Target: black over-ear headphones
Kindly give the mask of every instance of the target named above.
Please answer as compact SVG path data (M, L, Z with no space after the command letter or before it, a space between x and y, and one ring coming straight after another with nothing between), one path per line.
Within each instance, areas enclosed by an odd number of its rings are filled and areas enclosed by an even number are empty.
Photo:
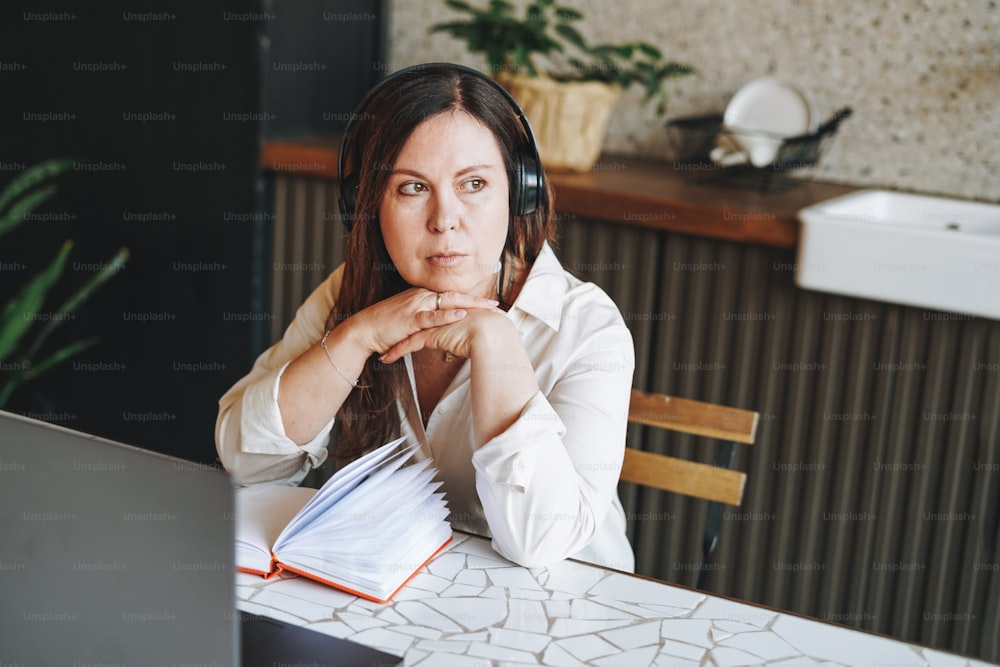
M339 148L338 163L339 206L344 225L350 230L354 219L359 180L356 173L345 174L345 156L355 118L364 118L365 108L377 93L392 82L415 72L433 68L441 68L475 76L489 83L507 100L523 126L529 141L530 151L517 150L513 151L514 175L510 187L514 189L514 213L519 216L527 215L540 207L545 187L544 178L534 133L524 112L509 92L493 79L475 69L452 63L426 63L405 68L388 76L373 87L365 96L349 119Z

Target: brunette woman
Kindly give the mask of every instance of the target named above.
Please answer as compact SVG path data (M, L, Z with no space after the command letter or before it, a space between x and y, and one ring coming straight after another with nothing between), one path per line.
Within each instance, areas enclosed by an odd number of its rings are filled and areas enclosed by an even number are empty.
M634 362L632 339L616 306L602 290L564 271L549 245L555 235L550 194L527 121L516 104L496 83L468 67L437 64L413 67L391 76L369 94L355 113L341 148L342 206L347 224L346 261L305 300L287 331L221 399L216 438L221 461L238 481L297 484L333 450L334 457L345 462L399 435L406 435L437 468L456 527L490 536L499 554L524 566L543 566L569 556L631 572L634 561L617 492Z

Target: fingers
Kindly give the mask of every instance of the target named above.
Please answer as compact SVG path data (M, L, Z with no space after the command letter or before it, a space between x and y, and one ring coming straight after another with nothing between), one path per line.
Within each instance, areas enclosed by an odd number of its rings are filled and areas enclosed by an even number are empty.
M497 301L459 292L435 292L422 288L413 288L370 306L352 318L352 325L359 328L359 335L368 349L383 354L406 338L421 330L432 329L455 323L465 318L470 310L500 312Z
M393 363L404 356L418 351L424 348L426 344L426 338L425 331L421 331L400 341L391 347L383 354L379 358L380 362L387 365Z
M387 364L393 363L405 355L425 349L445 350L459 357L467 358L471 357L475 341L501 323L511 327L510 321L502 311L495 309L496 313L483 309L454 309L438 311L423 311L417 313L417 319L422 318L427 325L387 346L379 360Z
M477 330L476 320L487 315L481 311L475 315L464 309L440 311L426 311L417 315L439 322L438 324L421 329L390 345L380 358L383 363L390 364L402 357L426 349L445 350L459 357L468 357L471 341Z
M387 364L391 363L406 354L416 352L427 347L444 349L457 342L446 334L441 338L446 326L458 322L467 317L468 313L465 309L453 309L437 311L421 311L416 314L419 330L390 346L380 357L380 361Z
M467 316L467 310L460 308L424 311L418 311L415 315L416 325L418 329L427 329L442 326L459 320Z
M442 310L466 308L497 309L499 304L498 300L488 299L459 292L428 292L428 310Z

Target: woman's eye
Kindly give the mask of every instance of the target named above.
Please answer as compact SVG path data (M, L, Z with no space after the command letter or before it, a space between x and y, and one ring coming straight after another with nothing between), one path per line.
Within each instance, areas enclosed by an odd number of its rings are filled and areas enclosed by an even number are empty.
M400 186L399 192L405 195L415 195L426 191L426 187L423 183L415 182L408 182Z
M463 184L464 190L475 192L483 189L486 184L484 180L479 178L475 178L467 180Z

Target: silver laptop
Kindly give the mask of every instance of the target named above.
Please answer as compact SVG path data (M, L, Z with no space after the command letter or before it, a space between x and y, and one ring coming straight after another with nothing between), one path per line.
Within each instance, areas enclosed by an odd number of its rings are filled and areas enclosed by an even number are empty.
M0 411L0 636L0 664L234 665L237 654L239 618L235 612L233 561L233 489L225 472Z
M309 661L316 664L399 664L400 658L358 644L268 619L238 613L235 606L233 491L231 481L223 471L0 411L0 665L238 665L241 653L240 629L244 628L243 665Z

